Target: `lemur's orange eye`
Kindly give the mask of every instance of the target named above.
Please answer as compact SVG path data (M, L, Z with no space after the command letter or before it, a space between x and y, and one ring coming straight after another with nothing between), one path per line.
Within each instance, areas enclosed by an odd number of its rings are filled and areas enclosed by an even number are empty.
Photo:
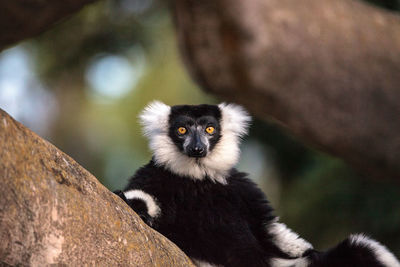
M183 135L183 133L184 135L187 131L185 127L179 127L178 129L178 133Z
M215 130L215 128L210 126L206 128L206 132L210 134L213 134Z

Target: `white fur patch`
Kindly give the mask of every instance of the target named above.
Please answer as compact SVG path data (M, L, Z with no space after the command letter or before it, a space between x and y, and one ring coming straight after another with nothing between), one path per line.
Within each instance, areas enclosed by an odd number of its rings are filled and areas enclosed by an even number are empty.
M272 258L270 261L270 265L273 267L307 267L309 264L309 260L308 262L307 258L290 259Z
M194 264L198 267L220 267L222 266L218 265L211 264L207 262L202 261L194 259L191 259Z
M150 141L150 149L152 150L156 164L167 168L178 175L190 177L194 179L203 179L207 176L214 181L226 184L225 178L229 171L238 162L240 151L239 146L241 137L247 133L248 128L251 118L243 108L237 105L221 103L218 107L220 108L222 116L221 121L221 131L222 135L219 141L211 152L205 158L192 158L180 152L169 136L168 133L170 107L160 102L156 101L149 104L140 115L141 122L144 127L144 132Z
M153 101L145 107L145 108L139 116L140 121L143 127L144 133L150 140L155 136L162 135L168 135L169 117L171 107L159 101Z
M161 211L161 210L156 201L154 197L145 192L141 190L140 190L135 189L124 192L125 197L129 200L132 199L138 199L143 201L146 205L148 214L152 217L154 218L159 216Z
M281 250L287 254L292 257L301 257L305 251L313 248L313 246L308 242L300 237L295 233L289 229L286 225L282 223L275 222L268 225L267 226L268 233L272 236L272 240L275 245Z
M383 265L389 267L400 267L400 263L399 262L393 254L384 246L377 241L374 240L362 234L358 234L354 235L349 236L350 243L357 246L363 246L368 248L372 250L376 257L379 262Z
M251 118L245 109L241 106L234 104L221 103L218 106L221 111L222 115L222 133L229 133L234 135L238 137L242 137L248 133L248 129L251 121Z

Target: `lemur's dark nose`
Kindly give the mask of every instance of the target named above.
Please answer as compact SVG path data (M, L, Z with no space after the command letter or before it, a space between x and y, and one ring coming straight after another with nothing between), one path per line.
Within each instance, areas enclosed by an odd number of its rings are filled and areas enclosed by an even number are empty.
M202 154L204 151L204 147L196 146L192 148L191 151L192 152L198 154Z
M188 156L193 157L204 157L206 154L206 148L203 146L196 146L198 145L190 147L188 152Z

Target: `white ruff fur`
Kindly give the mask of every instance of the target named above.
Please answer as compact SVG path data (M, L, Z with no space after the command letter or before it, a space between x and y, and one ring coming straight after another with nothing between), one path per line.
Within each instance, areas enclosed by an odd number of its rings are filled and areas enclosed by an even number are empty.
M129 200L132 199L138 199L143 201L146 205L148 214L152 217L155 218L159 216L161 212L161 210L156 201L154 197L143 191L134 189L135 190L131 190L124 192L125 197Z
M287 254L292 257L301 257L305 251L314 247L309 243L300 237L295 233L289 229L286 225L282 223L274 222L267 226L268 233L272 236L272 240L275 245L280 249Z
M236 164L239 158L240 151L239 146L241 139L247 132L251 118L241 106L223 103L218 106L221 112L221 137L218 143L214 147L212 151L204 158L191 158L179 151L179 150L168 135L169 119L171 108L168 106L158 101L154 101L148 105L140 115L140 119L144 129L144 134L149 138L150 144L150 149L152 150L156 164L162 166L179 175L201 180L207 176L215 182L226 184L226 176L231 168Z
M363 246L368 248L372 250L376 257L379 262L383 265L387 267L400 267L400 263L399 262L393 254L384 246L378 242L366 236L361 234L356 234L358 235L352 235L349 237L351 244L358 246Z

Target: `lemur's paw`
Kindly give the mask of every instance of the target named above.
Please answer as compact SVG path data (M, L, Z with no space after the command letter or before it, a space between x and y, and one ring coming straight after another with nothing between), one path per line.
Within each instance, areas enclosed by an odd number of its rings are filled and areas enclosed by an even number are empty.
M127 202L127 200L123 191L119 190L115 190L117 191L113 191L113 193L120 197L122 199L126 202Z

